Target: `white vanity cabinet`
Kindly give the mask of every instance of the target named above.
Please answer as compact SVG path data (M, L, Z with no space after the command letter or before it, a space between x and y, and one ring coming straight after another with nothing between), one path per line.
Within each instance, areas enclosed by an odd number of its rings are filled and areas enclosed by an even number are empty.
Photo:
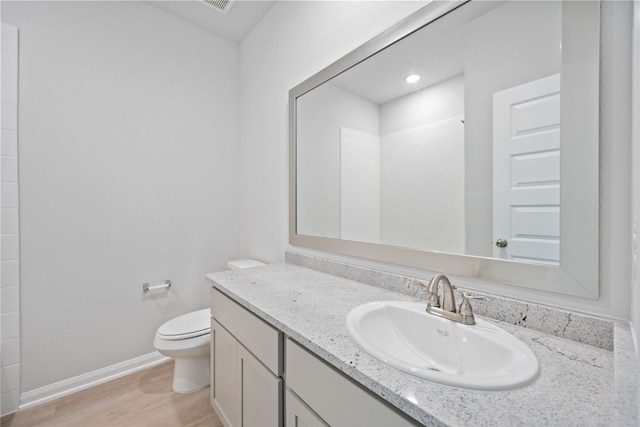
M276 427L281 426L294 427L387 426L402 427L415 425L411 421L377 397L330 366L289 338L285 338L284 334L213 287L211 305L212 321L211 344L211 403L225 427L245 426Z
M211 350L211 403L222 422L227 427L245 426L283 426L283 419L282 348L282 333L270 326L217 290L213 288L211 305L212 315Z
M290 339L287 338L285 351L286 357L286 378L287 388L285 405L286 409L286 427L311 426L389 426L400 427L417 425L399 413L328 365Z

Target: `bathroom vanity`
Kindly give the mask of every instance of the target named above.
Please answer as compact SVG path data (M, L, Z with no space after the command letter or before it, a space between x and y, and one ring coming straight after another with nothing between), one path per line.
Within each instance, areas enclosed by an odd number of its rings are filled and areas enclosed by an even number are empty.
M410 422L327 366L284 333L274 328L214 287L212 291L212 329L211 352L212 357L211 402L217 413L226 425L282 425L285 416L287 425L297 425L300 421L305 425L326 425L323 419L334 425L352 425L356 424L410 426ZM286 390L284 392L283 368L286 364L287 379ZM282 407L284 402L287 411L283 414Z
M345 324L346 315L354 307L372 301L421 301L422 297L411 296L401 289L390 290L289 263L281 263L249 270L214 273L206 276L212 287L212 404L226 425L251 425L253 419L264 425L466 425L578 425L586 421L598 425L628 424L632 416L624 405L633 405L632 395L624 395L624 387L615 380L620 358L609 348L607 340L587 345L551 334L488 319L524 342L535 353L540 365L540 374L534 382L523 387L502 391L478 391L447 386L414 377L386 365L366 353L349 337ZM595 319L609 325L611 334L619 327L606 320ZM627 375L634 373L635 365L627 366ZM411 279L404 278L405 289L410 288Z

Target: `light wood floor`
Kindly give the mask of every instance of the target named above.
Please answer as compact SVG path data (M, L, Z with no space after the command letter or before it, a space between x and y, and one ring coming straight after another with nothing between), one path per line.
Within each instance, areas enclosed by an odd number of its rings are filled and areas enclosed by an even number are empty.
M1 427L34 427L38 426L83 427L128 427L165 426L170 427L195 426L223 427L209 402L209 388L185 395L177 394L172 391L173 361L171 361L91 388L44 404L2 417L0 423Z

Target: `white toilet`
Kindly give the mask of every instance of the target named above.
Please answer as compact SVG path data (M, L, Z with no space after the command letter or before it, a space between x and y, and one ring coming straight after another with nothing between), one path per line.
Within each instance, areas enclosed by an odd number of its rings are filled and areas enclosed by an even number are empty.
M182 315L168 321L160 326L155 334L154 346L160 353L175 359L173 386L174 392L183 394L193 392L209 386L210 380L210 350L211 314L209 308ZM263 266L262 262L250 259L228 261L228 268L232 270Z

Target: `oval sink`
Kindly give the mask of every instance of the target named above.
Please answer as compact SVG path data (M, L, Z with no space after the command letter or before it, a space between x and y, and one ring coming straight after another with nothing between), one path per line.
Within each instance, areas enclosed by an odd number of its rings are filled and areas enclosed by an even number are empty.
M532 382L537 376L539 369L537 358L523 342L504 330L484 320L476 318L476 325L465 325L425 312L426 303L416 302L383 301L364 304L353 309L347 314L346 323L349 334L363 349L386 364L415 376L443 384L465 388L483 390L501 390L513 388Z

